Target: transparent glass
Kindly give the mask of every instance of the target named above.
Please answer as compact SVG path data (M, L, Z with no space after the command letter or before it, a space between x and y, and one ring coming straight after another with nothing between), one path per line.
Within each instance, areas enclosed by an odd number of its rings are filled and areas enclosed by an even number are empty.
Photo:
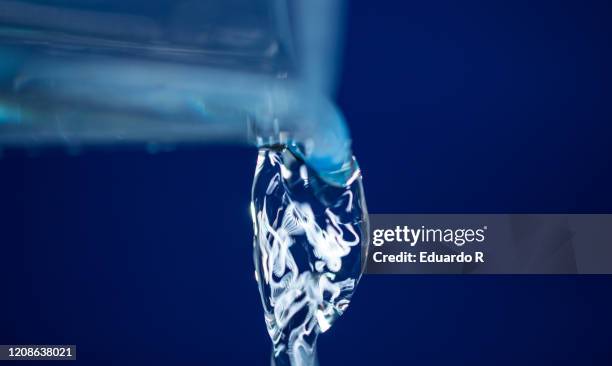
M340 37L342 3L337 0L130 0L0 0L0 146L92 145L142 142L160 144L223 142L249 142L259 145L296 141L303 145L306 158L332 179L342 181L351 158L349 137L342 116L331 101Z
M149 143L159 145L164 144L226 142L254 144L260 148L252 196L255 268L267 326L273 345L272 365L317 365L316 340L319 334L328 330L346 309L361 277L368 240L368 220L359 167L351 152L349 135L343 117L332 99L340 46L343 3L337 0L0 0L0 147L81 146Z

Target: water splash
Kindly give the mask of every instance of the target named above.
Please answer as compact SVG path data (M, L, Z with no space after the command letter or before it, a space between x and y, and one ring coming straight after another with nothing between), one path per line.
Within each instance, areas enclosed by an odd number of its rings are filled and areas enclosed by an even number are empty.
M327 183L301 160L299 152L295 147L277 146L260 149L253 186L251 209L254 225L254 247L255 273L264 307L266 326L273 343L272 365L317 365L316 341L319 334L328 330L348 306L352 295L363 271L368 244L367 214L360 173L354 161L354 172L345 186L335 186Z

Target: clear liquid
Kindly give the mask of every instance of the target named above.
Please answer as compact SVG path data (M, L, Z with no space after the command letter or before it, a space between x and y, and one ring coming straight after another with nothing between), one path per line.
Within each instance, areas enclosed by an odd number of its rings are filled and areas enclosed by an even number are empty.
M368 243L368 221L360 173L357 168L345 186L336 186L327 183L301 160L295 147L277 146L260 149L253 186L251 207L254 224L254 247L255 273L264 307L266 326L273 343L273 365L316 365L316 341L319 334L328 330L347 308L363 271Z

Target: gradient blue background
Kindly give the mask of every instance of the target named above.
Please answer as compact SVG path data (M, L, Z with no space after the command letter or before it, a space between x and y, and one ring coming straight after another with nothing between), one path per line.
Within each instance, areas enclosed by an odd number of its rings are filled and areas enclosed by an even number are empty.
M339 102L351 126L355 151L362 167L370 212L611 212L612 206L611 144L612 130L612 7L608 1L377 1L352 1L349 11L346 50ZM270 348L253 275L251 232L248 204L256 154L253 149L212 146L151 155L142 150L86 152L73 157L59 151L40 154L8 151L0 161L0 344L77 344L79 364L178 364L267 365ZM612 365L612 276L454 276L365 276L347 314L319 340L322 365Z

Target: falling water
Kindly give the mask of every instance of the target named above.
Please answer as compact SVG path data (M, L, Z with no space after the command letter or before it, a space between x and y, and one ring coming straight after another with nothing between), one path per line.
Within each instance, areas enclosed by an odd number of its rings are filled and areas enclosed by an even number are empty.
M319 334L328 330L339 316L346 310L363 271L368 244L368 223L361 176L353 158L353 173L344 186L328 184L300 158L299 149L295 146L280 145L260 149L253 184L251 209L254 225L254 245L255 275L258 283L264 309L267 329L273 343L272 365L312 366L318 364L316 353L316 341Z

